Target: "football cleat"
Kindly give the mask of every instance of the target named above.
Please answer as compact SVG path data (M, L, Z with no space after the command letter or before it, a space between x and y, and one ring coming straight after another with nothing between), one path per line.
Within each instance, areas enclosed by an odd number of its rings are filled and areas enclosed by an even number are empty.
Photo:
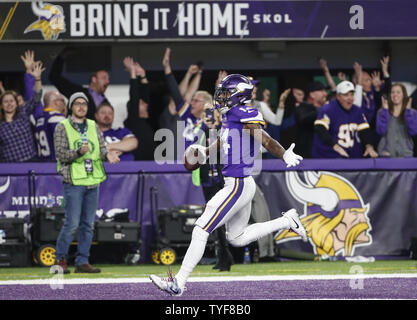
M304 242L307 242L307 234L305 229L299 218L299 216L296 210L294 209L290 209L290 210L284 213L283 212L283 216L287 218L289 220L290 224L290 229L301 237Z
M175 278L171 279L164 279L159 277L155 275L150 275L150 278L153 283L161 290L166 292L172 296L180 296L182 295L184 290L179 287Z

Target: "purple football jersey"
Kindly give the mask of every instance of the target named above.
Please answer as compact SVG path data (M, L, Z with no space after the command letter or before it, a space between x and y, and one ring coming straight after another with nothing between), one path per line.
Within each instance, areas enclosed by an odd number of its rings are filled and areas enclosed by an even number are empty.
M125 128L120 128L116 129L110 129L106 131L103 132L103 135L106 145L122 141L124 137L134 136L132 132L129 129ZM121 161L134 161L134 156L132 152L125 152L119 157Z
M191 112L191 105L184 100L183 103L176 107L177 113L181 119L184 123L184 128L182 134L184 141L184 145L186 149L190 145L195 143L199 143L200 140L207 126L203 123L199 123L199 119L194 116Z
M359 131L369 128L369 125L361 109L355 105L348 111L343 108L336 99L318 109L318 114L314 124L324 126L329 132L333 138L334 142L339 144L348 154L350 158L361 158L363 153L362 150L362 145L358 135ZM313 146L312 154L314 158L342 158L332 147L324 143L317 133L314 133Z
M261 113L256 109L249 106L236 106L228 111L223 117L222 121L221 138L221 148L222 162L224 165L222 172L225 177L243 177L250 176L254 168L254 162L260 151L261 145L254 137L250 135L249 130L244 130L243 128L246 123L257 123L263 126L265 123Z
M53 138L55 128L57 124L65 119L65 115L56 111L47 111L48 109L39 114L35 114L35 118L36 122L35 127L35 136L37 144L39 158L44 161L54 161L56 160L55 156Z

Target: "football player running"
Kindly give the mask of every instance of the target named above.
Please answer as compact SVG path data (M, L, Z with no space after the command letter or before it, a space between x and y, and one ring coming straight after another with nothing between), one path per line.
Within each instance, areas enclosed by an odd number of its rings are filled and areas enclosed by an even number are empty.
M155 275L149 275L152 282L160 289L173 296L182 296L187 280L195 267L203 256L209 234L219 227L225 224L226 228L226 237L230 244L237 247L245 246L268 234L284 229L291 229L299 235L303 240L307 242L307 234L295 209L291 209L278 218L265 222L248 225L251 211L251 202L256 190L256 186L251 174L254 169L254 162L260 150L260 143L269 152L276 157L282 159L288 167L297 166L303 158L293 152L294 143L286 150L274 139L267 134L262 128L265 123L258 110L247 105L251 100L253 85L244 75L232 74L224 78L216 89L214 99L217 107L222 114L222 127L220 136L215 143L208 147L191 145L185 153L199 155L199 164L207 159L201 159L202 154L213 159L216 152L220 150L224 166L222 172L225 179L225 185L207 204L204 212L196 222L192 234L192 239L177 275L168 279L163 279Z

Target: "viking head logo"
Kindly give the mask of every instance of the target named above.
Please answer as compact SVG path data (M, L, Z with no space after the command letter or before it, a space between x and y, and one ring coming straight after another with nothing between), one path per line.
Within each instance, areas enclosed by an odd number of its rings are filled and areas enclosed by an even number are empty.
M367 215L370 207L368 203L365 205L361 196L354 186L347 180L340 176L330 172L319 172L317 173L309 171L304 173L305 179L305 184L300 178L296 171L286 172L286 181L288 189L293 196L300 202L304 204L304 214L301 220L306 229L308 236L316 254L322 255L327 254L331 256L338 254L342 254L346 256L353 255L356 247L361 246L372 244L372 238L370 234L371 226ZM276 239L277 243L291 240L297 237L297 234L287 231L277 234Z
M45 40L56 40L61 32L65 32L65 19L64 12L62 7L58 5L54 5L47 3L43 4L42 0L37 4L36 2L32 2L32 12L40 18L25 29L24 33L26 33L37 30L41 32Z

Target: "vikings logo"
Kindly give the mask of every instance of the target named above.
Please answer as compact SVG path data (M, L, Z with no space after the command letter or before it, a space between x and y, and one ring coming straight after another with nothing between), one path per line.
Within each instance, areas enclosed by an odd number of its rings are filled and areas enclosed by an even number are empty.
M64 12L62 7L58 5L53 5L48 3L44 4L40 1L38 6L36 2L32 2L32 12L40 18L25 29L24 33L26 33L37 30L41 32L45 40L56 40L61 32L65 32L65 19Z
M301 216L301 220L306 229L308 236L316 254L322 255L327 254L331 256L338 255L350 256L354 254L355 248L360 246L369 245L373 242L370 234L371 226L367 215L370 207L369 204L364 204L362 197L353 185L346 179L336 174L329 172L319 172L317 173L309 171L304 173L306 183L302 182L296 171L291 172L286 172L286 181L288 189L295 199L304 204L304 215ZM275 238L277 243L298 239L298 235L293 232L287 230L277 234Z
M8 176L6 182L2 183L0 186L0 194L4 193L9 187L10 185L10 176ZM0 179L0 181L2 180L4 179Z

